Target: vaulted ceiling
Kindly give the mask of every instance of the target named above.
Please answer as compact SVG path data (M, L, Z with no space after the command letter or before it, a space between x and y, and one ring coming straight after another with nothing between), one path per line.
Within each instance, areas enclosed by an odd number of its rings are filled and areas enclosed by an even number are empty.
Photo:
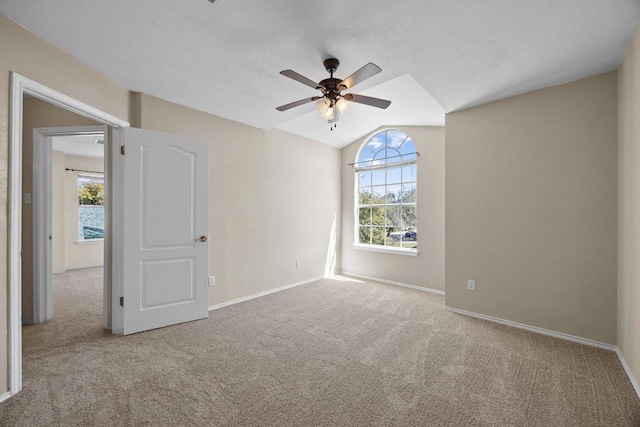
M640 20L640 0L406 0L402 1L356 0L296 1L288 0L192 0L0 0L1 13L132 91L138 91L263 129L277 128L340 148L383 125L443 125L445 113L616 69ZM315 90L278 74L281 70L292 69L317 82L328 76L321 62L331 56L342 62L335 76L344 78L368 62L376 63L384 71L355 87L352 92L392 100L387 111L355 104L333 132L311 104L279 113L277 106L316 95Z

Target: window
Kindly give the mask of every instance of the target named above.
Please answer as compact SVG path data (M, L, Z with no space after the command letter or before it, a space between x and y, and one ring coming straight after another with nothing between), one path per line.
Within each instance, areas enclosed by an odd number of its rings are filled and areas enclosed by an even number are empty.
M355 175L357 190L355 209L355 216L357 225L355 238L356 246L405 252L417 252L417 243L418 239L416 207L417 197L417 153L413 141L406 133L396 130L387 130L376 134L366 141L361 148L355 163Z
M96 176L78 175L78 234L79 240L104 239L104 177L100 176Z

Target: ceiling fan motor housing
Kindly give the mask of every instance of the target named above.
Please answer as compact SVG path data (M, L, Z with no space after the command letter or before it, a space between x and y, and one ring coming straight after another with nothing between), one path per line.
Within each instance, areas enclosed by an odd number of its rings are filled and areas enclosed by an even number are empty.
M324 64L325 68L331 75L331 77L323 80L318 83L318 89L323 91L325 97L326 97L332 101L332 104L339 99L341 91L347 89L346 85L342 84L341 86L342 79L340 79L333 77L333 73L338 69L340 63L338 59L334 58L329 58L324 60Z
M331 74L333 74L338 68L340 63L338 59L334 58L329 58L324 60L324 66L327 71Z

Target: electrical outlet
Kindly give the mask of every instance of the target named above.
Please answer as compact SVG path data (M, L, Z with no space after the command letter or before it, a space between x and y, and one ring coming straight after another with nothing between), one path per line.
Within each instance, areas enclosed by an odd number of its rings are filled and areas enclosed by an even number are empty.
M624 317L624 329L626 333L629 333L629 326L630 328L629 321L629 317L630 316L626 315Z
M301 261L300 260L296 260L296 268L299 268L301 264Z
M476 286L475 281L476 280L468 280L467 283L467 290L471 291L475 291Z
M209 285L210 287L215 285L215 276L209 276Z

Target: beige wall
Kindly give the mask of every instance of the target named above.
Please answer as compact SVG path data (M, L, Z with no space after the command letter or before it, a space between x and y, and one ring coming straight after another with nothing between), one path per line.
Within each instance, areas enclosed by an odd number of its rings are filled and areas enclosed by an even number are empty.
M342 271L350 273L379 278L433 289L444 290L445 220L445 172L444 168L445 164L445 132L444 127L395 127L405 132L413 139L417 150L421 155L418 160L418 200L417 204L419 241L418 245L419 255L412 256L375 252L353 248L354 238L354 168L348 164L354 162L361 146L370 136L365 137L342 149L341 171L342 183Z
M96 125L95 122L35 98L25 98L23 109L23 155L22 159L23 169L23 193L33 193L33 129L43 127L78 126ZM33 296L33 237L32 204L23 203L22 220L22 247L23 251L22 266L22 320L31 321L33 314L32 300Z
M210 142L210 178L209 273L216 276L216 285L209 290L209 301L211 305L239 298L324 275L328 249L334 220L339 231L340 193L339 150L277 130L264 131L138 93L136 103L139 109L138 120L142 128L203 138ZM296 269L296 259L301 261L301 267Z
M64 254L64 265L66 270L91 267L102 266L104 259L104 247L103 240L89 241L78 243L78 172L65 170L64 177L64 196L62 208L63 210L62 214L64 219L64 244L63 248ZM100 159L77 156L66 154L64 169L88 170L89 171L104 172L104 161Z
M618 301L617 330L618 346L636 379L640 379L640 289L640 226L640 147L640 31L638 31L628 49L618 75L618 151ZM629 316L630 325L628 334L624 329L624 316Z
M616 71L450 114L446 118L446 305L452 307L534 326L610 344L616 344L617 116ZM473 292L465 290L467 279L475 279L477 291Z

